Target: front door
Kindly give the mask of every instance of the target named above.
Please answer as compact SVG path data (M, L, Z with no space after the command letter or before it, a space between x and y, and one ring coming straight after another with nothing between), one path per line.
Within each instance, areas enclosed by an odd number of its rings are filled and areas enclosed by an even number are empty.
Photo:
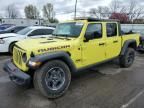
M103 36L102 30L102 26L103 27L101 23L89 23L88 28L87 26L86 34L92 34L94 35L93 38L92 37L89 41L83 42L82 47L82 49L83 65L89 65L97 63L104 60L106 56L105 55L105 40Z

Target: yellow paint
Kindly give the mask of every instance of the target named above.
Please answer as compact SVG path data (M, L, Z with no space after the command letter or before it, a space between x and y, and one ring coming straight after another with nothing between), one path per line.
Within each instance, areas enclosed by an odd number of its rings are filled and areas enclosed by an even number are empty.
M57 39L49 40L46 38L32 39L28 39L21 41L17 43L16 44L19 48L14 48L14 54L13 59L14 63L17 67L23 71L28 71L28 66L27 68L26 63L22 62L22 61L23 60L18 60L21 61L21 66L16 59L19 59L20 59L22 55L19 55L19 57L16 57L15 54L17 53L16 49L21 51L22 53L26 53L27 55L28 60L27 61L30 59L30 55L32 51L35 55L41 55L39 54L47 53L55 51L65 51L70 53L71 54L71 58L77 68L81 68L95 63L101 62L108 59L115 57L119 55L121 51L121 49L125 41L131 39L135 39L137 42L137 46L139 43L139 36L138 34L134 34L122 36L122 37L117 35L117 36L109 38L107 37L106 30L106 23L109 23L107 22L89 22L86 20L76 20L67 22L83 22L84 24L80 36L77 38L71 38L71 40L69 40L63 39L65 40ZM91 40L88 42L84 42L85 38L84 37L87 27L89 23L101 23L102 25L103 32L103 36L101 39L97 39ZM49 48L65 46L65 45L69 45L71 47L66 48L49 50L50 51L44 52L39 52L40 49L49 49ZM105 43L105 45L103 46L99 46L100 43ZM118 43L113 43L113 41L118 41ZM44 43L46 42L50 42L48 43ZM115 23L117 22L112 22ZM49 41L54 41L52 42Z

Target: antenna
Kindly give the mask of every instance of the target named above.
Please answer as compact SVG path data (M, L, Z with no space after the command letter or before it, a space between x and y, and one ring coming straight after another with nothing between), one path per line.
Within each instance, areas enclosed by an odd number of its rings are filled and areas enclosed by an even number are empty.
M75 2L75 11L74 20L76 18L77 14L77 0Z

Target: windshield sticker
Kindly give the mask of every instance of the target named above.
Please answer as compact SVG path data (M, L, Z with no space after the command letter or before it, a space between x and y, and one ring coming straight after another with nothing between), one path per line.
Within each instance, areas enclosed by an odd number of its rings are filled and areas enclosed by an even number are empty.
M84 24L82 22L78 22L74 25L78 26L82 26Z

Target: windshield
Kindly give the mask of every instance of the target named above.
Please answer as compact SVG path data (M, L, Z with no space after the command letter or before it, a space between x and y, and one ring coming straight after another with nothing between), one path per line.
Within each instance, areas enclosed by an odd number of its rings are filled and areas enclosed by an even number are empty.
M16 27L15 26L11 26L13 27L10 27L4 30L7 31L12 30Z
M26 29L23 29L18 32L17 33L17 34L24 35L25 35L31 31L33 29L28 28L24 28Z
M53 33L53 35L58 36L74 37L78 37L80 35L82 28L84 24L81 22L71 22L69 23L62 23L58 24L58 25Z

